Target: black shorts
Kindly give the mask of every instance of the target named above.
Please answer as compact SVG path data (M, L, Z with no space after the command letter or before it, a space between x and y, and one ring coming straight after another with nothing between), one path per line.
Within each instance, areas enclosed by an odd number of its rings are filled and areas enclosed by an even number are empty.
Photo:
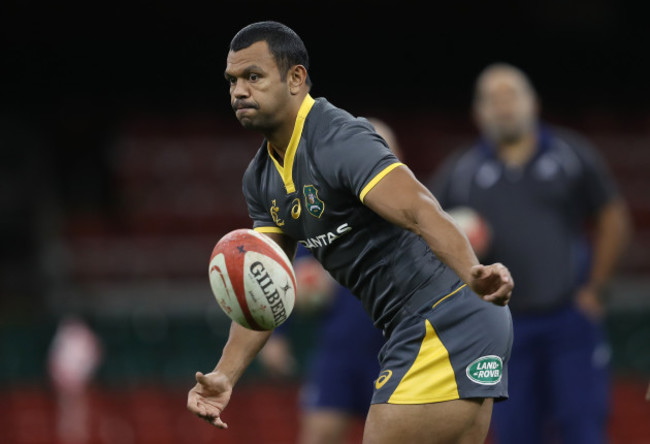
M387 341L381 350L379 356L381 371L375 383L372 403L407 404L426 404L468 398L493 398L497 400L507 399L507 365L511 350L513 337L512 318L508 307L502 307L483 301L466 285L462 285L444 297L432 296L427 302L414 307L407 303L400 313Z

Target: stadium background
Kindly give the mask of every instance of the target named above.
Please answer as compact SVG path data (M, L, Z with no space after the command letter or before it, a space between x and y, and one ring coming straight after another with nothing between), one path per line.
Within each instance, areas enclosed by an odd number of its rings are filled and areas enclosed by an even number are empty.
M212 2L49 3L39 2L4 2L0 8L1 63L4 80L0 84L0 252L0 443L56 443L56 397L48 374L47 355L58 323L68 314L78 314L92 327L103 345L104 357L89 388L91 441L95 443L289 443L294 437L297 424L295 401L296 381L271 381L255 364L238 387L226 415L232 429L222 434L185 412L183 405L195 371L212 368L227 335L227 323L210 294L206 270L211 248L223 233L249 224L240 190L241 174L259 143L259 136L242 131L231 112L223 72L228 43L236 31L253 20L274 19L287 23L303 37L312 58L313 96L322 96L358 115L381 117L395 128L409 166L425 179L448 152L476 136L468 111L473 80L482 67L493 61L509 61L527 71L540 92L545 120L579 130L592 140L608 161L631 208L635 226L634 238L609 293L607 325L612 345L616 382L609 435L614 443L650 443L650 411L642 396L650 374L650 101L647 24L639 6L630 1L603 0L528 4L515 1L430 4L402 2ZM295 338L300 359L307 355L315 318L298 317L305 333Z

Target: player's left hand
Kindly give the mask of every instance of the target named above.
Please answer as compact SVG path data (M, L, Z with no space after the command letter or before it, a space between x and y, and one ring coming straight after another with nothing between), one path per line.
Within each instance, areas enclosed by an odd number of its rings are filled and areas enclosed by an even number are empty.
M508 304L514 287L514 282L508 269L501 262L489 265L475 265L470 269L471 279L468 283L472 290L480 296L484 300L500 306L504 306Z

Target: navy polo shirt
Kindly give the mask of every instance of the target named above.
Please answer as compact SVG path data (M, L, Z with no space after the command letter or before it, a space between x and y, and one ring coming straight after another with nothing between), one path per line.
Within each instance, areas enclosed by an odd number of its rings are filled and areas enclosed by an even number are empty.
M602 207L617 196L616 186L604 163L594 148L582 136L566 129L540 125L537 150L531 160L521 167L514 168L505 166L496 155L494 147L481 140L468 149L456 151L443 165L430 182L430 189L446 211L458 206L468 206L478 211L486 219L492 230L492 241L484 263L501 262L511 270L515 284L510 306L513 313L541 313L571 303L577 289L587 279L590 265L590 257L585 225Z

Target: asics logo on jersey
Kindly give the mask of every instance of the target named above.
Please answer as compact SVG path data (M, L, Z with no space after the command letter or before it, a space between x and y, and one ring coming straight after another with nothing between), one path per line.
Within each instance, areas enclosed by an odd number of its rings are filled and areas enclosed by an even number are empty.
M298 219L300 216L301 212L301 208L300 199L297 198L293 200L291 210L291 214L293 219Z
M316 236L308 239L298 241L307 248L310 249L328 246L343 235L352 230L348 223L344 223L338 227L334 232L329 232L322 234Z
M375 382L375 387L377 390L382 388L392 376L392 371L390 370L385 370L380 373L380 375Z

